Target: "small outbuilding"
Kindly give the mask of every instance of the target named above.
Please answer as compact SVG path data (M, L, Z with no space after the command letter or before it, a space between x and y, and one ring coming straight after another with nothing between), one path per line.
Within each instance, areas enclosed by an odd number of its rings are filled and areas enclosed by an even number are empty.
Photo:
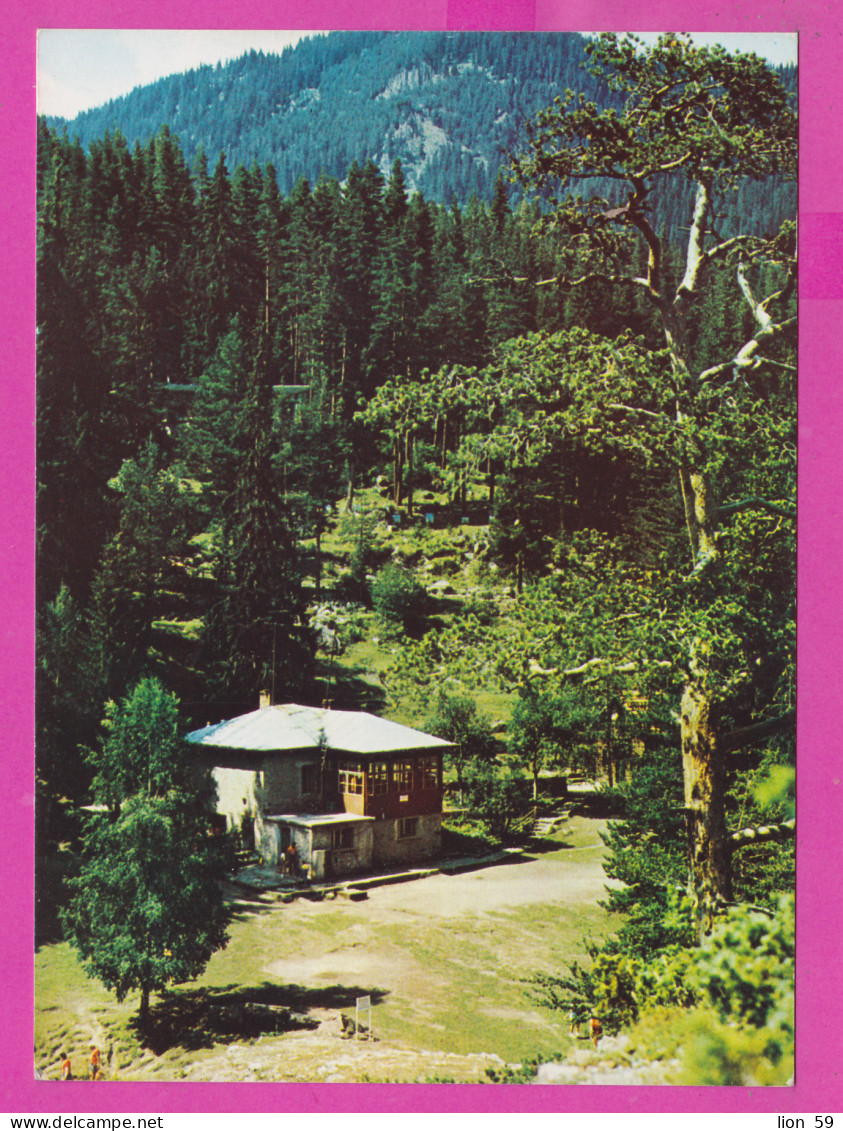
M291 704L271 705L264 695L259 710L192 732L186 736L212 771L216 783L218 812L231 828L253 827L256 846L266 864L281 864L291 843L298 863L313 878L320 880L362 872L372 868L421 861L437 856L441 848L442 758L452 743L365 712L344 711Z

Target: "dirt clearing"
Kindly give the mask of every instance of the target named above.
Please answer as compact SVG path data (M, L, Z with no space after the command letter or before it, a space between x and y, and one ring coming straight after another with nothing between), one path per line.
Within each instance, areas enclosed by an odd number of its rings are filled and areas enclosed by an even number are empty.
M602 822L575 817L534 851L479 870L371 888L365 901L301 899L286 905L267 895L258 902L239 905L226 949L214 957L200 980L154 999L152 1032L144 1051L129 1024L137 1000L118 1005L101 987L85 978L66 944L41 948L36 961L36 1066L52 1075L62 1041L80 1056L92 1038L107 1052L109 1078L215 1080L483 1080L488 1069L568 1047L565 1019L534 1004L526 984L532 973L561 971L569 961L584 957L584 939L601 940L616 925L598 903L604 896ZM343 1036L343 1017L353 1018L356 998L371 997L374 1041L353 1040Z

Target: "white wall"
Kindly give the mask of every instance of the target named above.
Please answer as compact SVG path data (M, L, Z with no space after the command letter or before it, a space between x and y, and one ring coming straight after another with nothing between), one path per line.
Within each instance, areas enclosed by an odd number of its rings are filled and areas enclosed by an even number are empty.
M217 790L217 812L226 816L229 826L239 828L242 816L246 814L253 817L258 812L259 774L255 770L224 767L215 767L212 772Z
M273 755L263 758L259 770L217 765L212 772L217 790L217 811L227 817L229 824L238 827L244 814L253 817L259 813L269 815L274 813L302 811L320 805L318 795L303 795L301 791L302 767L319 764L313 753L304 752L287 755Z

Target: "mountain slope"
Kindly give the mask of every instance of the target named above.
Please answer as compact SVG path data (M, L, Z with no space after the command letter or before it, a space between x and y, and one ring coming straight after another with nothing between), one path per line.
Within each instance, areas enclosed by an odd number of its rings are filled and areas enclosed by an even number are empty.
M50 126L66 128L84 144L118 128L130 143L144 143L166 123L191 162L201 146L212 161L224 150L229 166L274 163L282 192L288 192L302 175L314 181L322 171L343 180L352 161L371 159L386 173L400 157L410 190L419 189L431 200L466 199L473 191L487 199L506 151L524 134L525 123L570 85L603 102L609 96L583 68L585 38L577 34L337 32L301 42L277 56L252 51L230 64L204 67L158 81L69 121L49 119Z
M166 124L191 165L203 152L212 165L223 151L229 168L274 165L281 194L289 194L301 177L314 183L322 173L343 183L353 162L373 161L385 176L400 158L408 192L419 191L430 201L466 203L473 193L490 202L498 170L507 163L507 154L522 147L533 116L570 88L601 105L610 105L615 96L586 69L585 37L577 33L334 32L302 41L275 56L253 51L226 65L207 66L163 79L70 120L47 118L49 126L79 138L83 146L117 129L131 143L147 144ZM742 183L738 194L723 202L718 230L729 236L736 214L751 215L753 235L774 230L796 211L796 188L775 181ZM686 215L688 186L677 178L675 199L656 216L670 242L685 239L678 217ZM615 199L616 185L582 182L579 190ZM796 98L796 68L779 69L780 77Z

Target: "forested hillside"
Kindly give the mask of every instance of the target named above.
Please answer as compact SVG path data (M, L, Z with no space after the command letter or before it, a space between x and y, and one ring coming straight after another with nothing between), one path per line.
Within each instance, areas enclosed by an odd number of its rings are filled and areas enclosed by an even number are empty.
M792 1052L792 1002L776 979L792 944L792 916L778 898L792 886L795 653L795 219L779 195L782 223L760 226L752 201L794 182L797 120L789 92L758 58L702 49L674 36L648 51L602 36L585 53L602 78L565 78L576 91L612 79L612 106L572 93L506 137L515 159L489 170L488 195L437 203L409 182L399 146L310 180L292 166L283 184L273 164L187 157L166 83L155 97L174 117L136 143L117 130L82 144L40 122L38 166L38 782L43 845L56 841L61 798L86 799L100 720L144 677L155 676L180 700L186 728L253 708L263 687L281 700L319 703L328 687L350 707L361 689L336 653L355 641L377 652L387 709L462 743L453 773L502 837L550 767L602 775L620 820L610 828L610 873L624 884L609 899L627 920L593 974L544 987L551 1001L598 1009L616 1025L636 1019L640 1003L681 1008L706 1001L724 1024L773 1025L778 1051L757 1053L781 1075ZM518 60L520 37L372 36L318 39L275 60L248 56L242 68L292 69L285 99L332 82L381 105L400 92L432 91L449 51L454 82L487 72L542 75L543 55ZM685 978L693 945L729 933L719 917L737 900L782 918L763 1011ZM507 707L495 733L476 707L482 694ZM759 932L739 915L733 935L743 941ZM199 72L209 89L234 71ZM256 117L254 131L272 134L274 119ZM370 52L364 71L342 70Z
M569 88L606 107L619 105L605 81L584 71L586 38L575 33L336 32L299 42L278 56L252 52L227 65L207 66L158 81L66 122L50 118L48 125L87 145L118 129L130 145L147 143L165 124L177 140L191 168L203 152L212 166L222 151L230 167L273 164L281 193L289 193L303 175L313 183L322 174L342 181L354 160L362 165L371 160L385 177L400 158L409 190L420 190L428 200L449 204L453 196L464 206L472 194L490 203L497 172L524 135L527 122ZM776 229L795 207L795 187L775 177L772 183L745 182L736 196L724 202L717 228L731 235L740 216L758 235ZM677 182L678 200L659 198L659 224L671 240L679 236L689 201ZM780 75L795 98L796 68L786 68ZM610 182L599 179L594 187L605 193Z

